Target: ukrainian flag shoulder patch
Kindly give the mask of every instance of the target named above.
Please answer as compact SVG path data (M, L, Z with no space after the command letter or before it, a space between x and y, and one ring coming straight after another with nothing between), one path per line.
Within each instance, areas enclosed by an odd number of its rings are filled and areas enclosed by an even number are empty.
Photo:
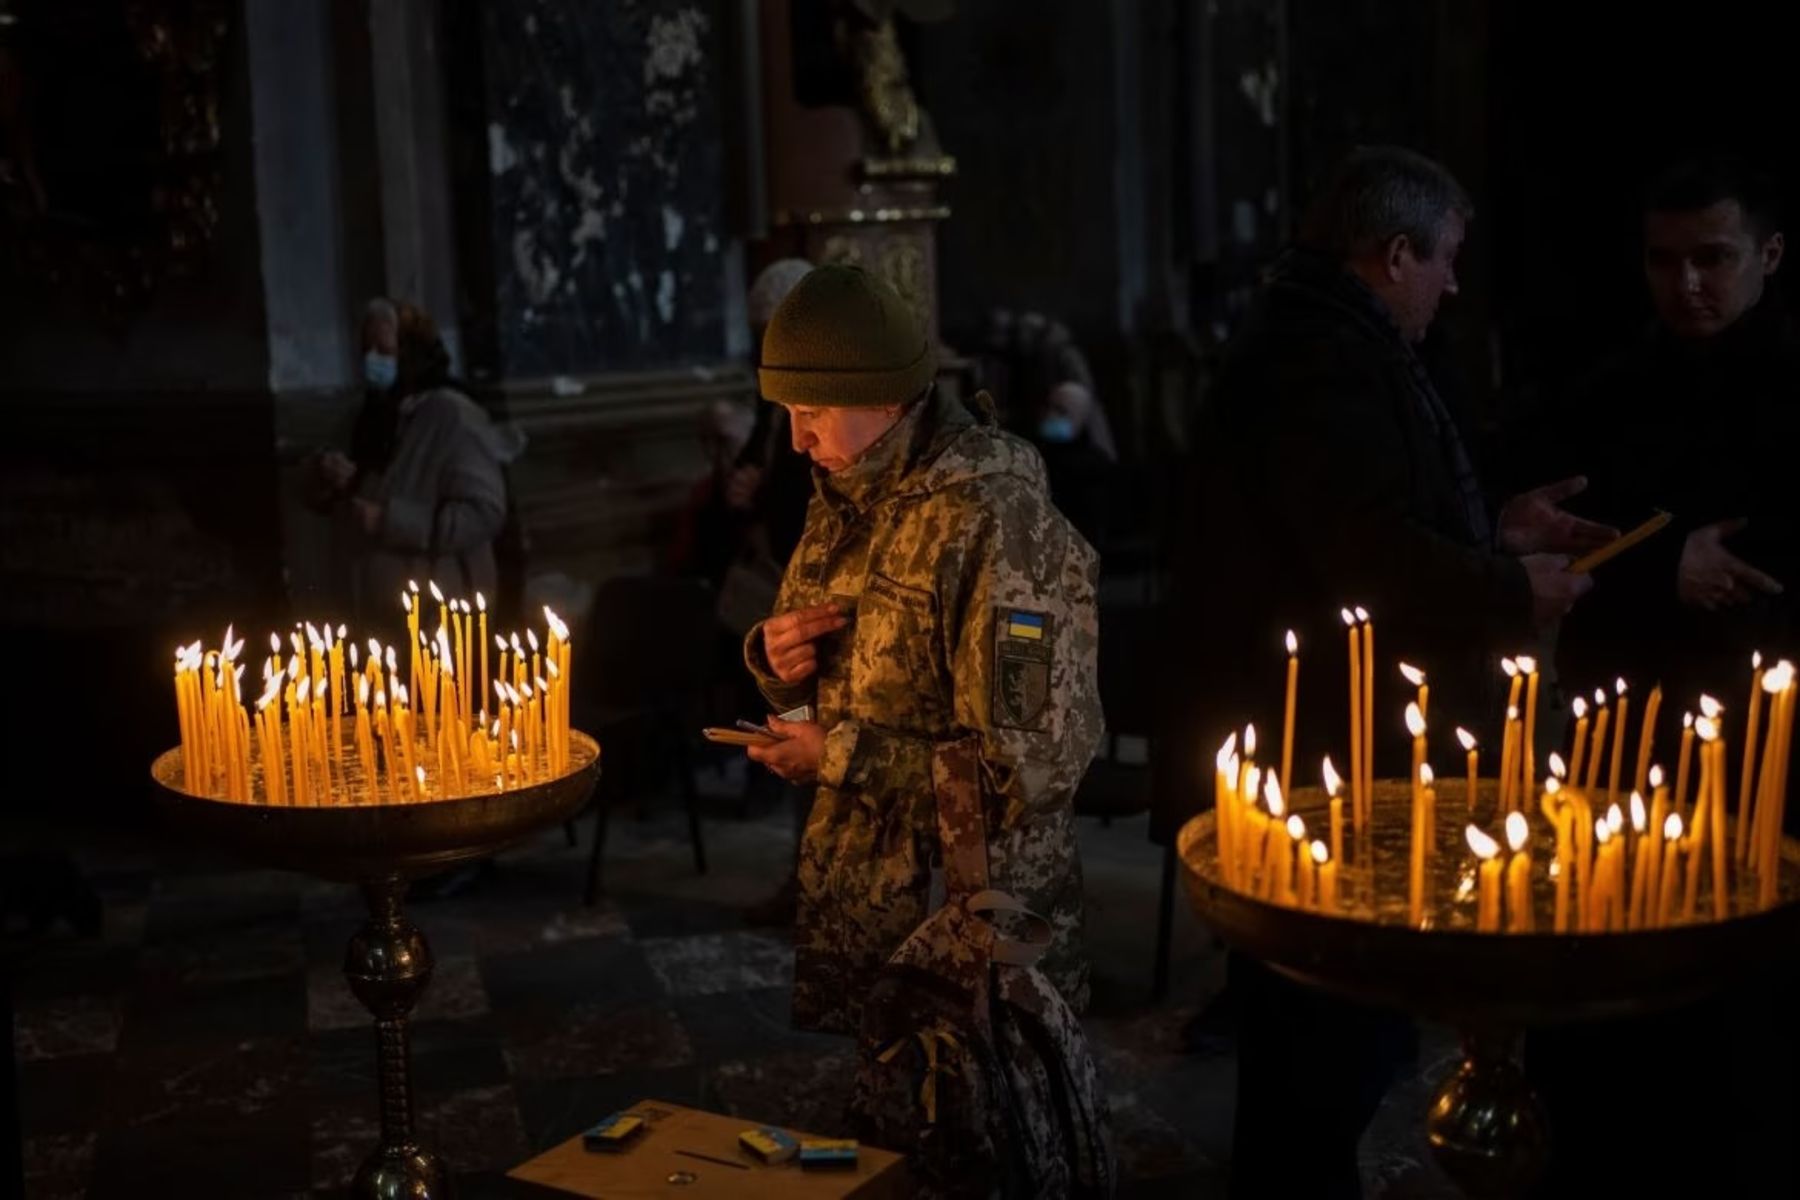
M997 606L995 614L994 660L990 702L993 719L996 725L1040 732L1047 729L1051 694L1054 626L1050 613Z
M1006 630L1008 637L1034 641L1042 641L1045 635L1046 617L1041 614L1019 610L1008 610Z

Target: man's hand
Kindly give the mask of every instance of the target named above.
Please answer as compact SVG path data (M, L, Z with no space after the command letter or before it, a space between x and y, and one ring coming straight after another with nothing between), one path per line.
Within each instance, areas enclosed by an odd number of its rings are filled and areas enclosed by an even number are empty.
M1617 529L1579 518L1563 510L1559 504L1586 489L1588 482L1585 476L1575 476L1525 492L1508 500L1501 508L1498 523L1499 544L1503 550L1516 555L1545 554L1579 555L1609 543L1621 536Z
M769 618L762 626L765 656L772 670L783 683L797 683L810 677L817 671L817 652L813 643L817 638L844 628L848 620L835 604L827 604L793 611Z
M328 449L318 456L317 463L319 472L325 483L335 490L342 491L350 485L356 474L356 464L341 451L334 449Z
M762 469L754 465L746 464L734 469L726 479L724 490L724 499L729 508L739 511L748 511L752 506L762 482Z
M785 739L772 745L752 745L747 748L748 757L790 783L804 784L816 781L824 747L825 733L823 726L815 722L787 722L771 715L767 720L768 729Z
M1572 560L1569 556L1556 554L1528 554L1519 559L1527 573L1533 596L1535 624L1540 628L1549 626L1566 614L1578 599L1595 585L1590 574L1570 574L1567 568Z
M1740 518L1715 523L1694 530L1685 541L1677 572L1677 593L1681 603L1711 611L1750 602L1759 594L1777 595L1783 592L1783 585L1730 552L1722 545L1726 538L1742 530L1748 523L1747 519Z

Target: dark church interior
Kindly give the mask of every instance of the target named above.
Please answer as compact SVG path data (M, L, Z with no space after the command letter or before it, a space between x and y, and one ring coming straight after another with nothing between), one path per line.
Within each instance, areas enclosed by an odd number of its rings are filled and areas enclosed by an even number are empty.
M1800 318L1785 237L1800 197L1793 88L1800 4L1435 0L0 0L0 645L7 648L0 950L12 1056L0 1098L0 1195L32 1197L1531 1197L1800 1196L1800 800L1786 812L1800 632Z

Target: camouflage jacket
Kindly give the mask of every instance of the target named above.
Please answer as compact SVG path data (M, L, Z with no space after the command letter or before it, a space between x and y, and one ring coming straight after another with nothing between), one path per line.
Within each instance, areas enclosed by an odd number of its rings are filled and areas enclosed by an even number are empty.
M1071 798L1103 732L1095 673L1097 555L1049 501L1042 460L1026 442L979 423L960 403L933 395L911 411L851 467L818 479L802 539L787 569L774 609L779 613L835 601L853 615L849 626L819 642L819 671L800 685L782 684L767 666L759 624L746 636L746 662L776 712L811 702L827 732L815 801L802 836L794 1009L796 1024L855 1033L864 998L882 964L926 916L936 835L931 778L933 749L942 742L977 736L992 882L1053 923L1054 942L1040 966L1075 1009L1085 1008L1088 976L1081 943L1082 889Z

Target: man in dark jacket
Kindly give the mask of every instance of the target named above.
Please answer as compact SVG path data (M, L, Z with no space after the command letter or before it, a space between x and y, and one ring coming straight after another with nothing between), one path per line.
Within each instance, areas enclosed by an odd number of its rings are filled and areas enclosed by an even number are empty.
M1481 489L1462 431L1416 351L1445 296L1456 292L1454 261L1473 208L1444 168L1404 149L1367 147L1349 157L1306 216L1299 247L1283 255L1226 354L1205 416L1198 495L1176 561L1177 579L1158 804L1171 825L1210 794L1211 750L1248 718L1280 713L1284 630L1298 630L1310 670L1303 672L1295 778L1313 780L1321 752L1340 754L1347 734L1340 607L1366 606L1381 630L1378 686L1387 686L1397 658L1425 667L1432 679L1432 726L1443 730L1488 714L1485 691L1499 655L1521 647L1570 608L1592 581L1567 573L1568 555L1605 542L1614 532L1570 517L1557 504L1583 487L1575 478L1515 497L1496 510ZM1407 1025L1302 989L1239 957L1231 966L1241 1019L1234 1194L1356 1195L1356 1140L1382 1094ZM1377 697L1377 770L1404 775L1406 743L1398 707ZM1293 1154L1294 1131L1304 1129L1309 1152Z
M1643 688L1660 679L1672 718L1693 707L1700 691L1741 692L1753 652L1793 654L1797 604L1784 585L1800 582L1800 503L1792 484L1792 454L1800 442L1800 343L1771 286L1785 247L1770 187L1753 172L1728 161L1687 163L1662 177L1647 194L1644 215L1644 270L1657 320L1640 342L1590 376L1569 407L1555 416L1564 436L1545 428L1533 444L1558 447L1595 482L1583 508L1614 523L1635 524L1659 508L1675 516L1667 531L1597 570L1602 592L1565 629L1561 655L1565 678L1590 687L1623 672Z

